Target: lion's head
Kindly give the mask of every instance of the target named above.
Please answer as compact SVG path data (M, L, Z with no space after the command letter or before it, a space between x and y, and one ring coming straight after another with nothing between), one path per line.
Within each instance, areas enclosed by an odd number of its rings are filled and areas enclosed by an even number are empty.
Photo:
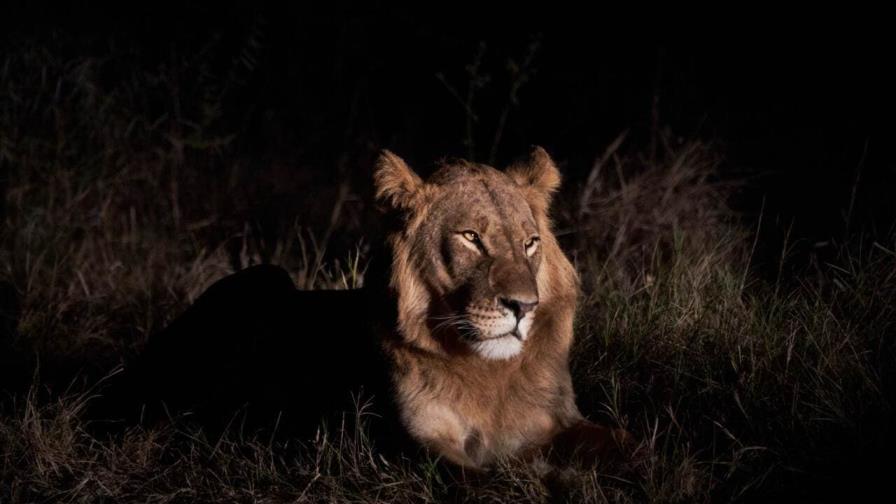
M528 160L501 171L488 166L461 161L445 164L424 181L398 156L384 150L378 161L375 176L377 196L400 218L401 226L392 233L390 239L393 250L391 286L398 296L399 331L407 342L425 350L453 354L470 353L492 360L513 358L523 352L544 317L559 310L574 310L576 279L572 267L559 248L551 230L547 212L551 197L560 184L560 174L544 149L536 148Z

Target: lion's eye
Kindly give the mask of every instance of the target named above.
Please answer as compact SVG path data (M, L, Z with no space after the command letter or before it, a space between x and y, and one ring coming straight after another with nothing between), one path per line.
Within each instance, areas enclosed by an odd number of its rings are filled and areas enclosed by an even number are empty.
M485 254L486 252L485 246L484 246L478 233L474 231L470 230L465 230L460 233L464 240L464 245L468 248L477 252L481 254Z
M540 237L536 236L531 236L525 244L525 250L528 255L532 255L535 251L539 242L540 242Z
M480 244L481 242L479 235L475 232L471 230L467 230L462 232L462 236L467 240L472 243L476 244Z

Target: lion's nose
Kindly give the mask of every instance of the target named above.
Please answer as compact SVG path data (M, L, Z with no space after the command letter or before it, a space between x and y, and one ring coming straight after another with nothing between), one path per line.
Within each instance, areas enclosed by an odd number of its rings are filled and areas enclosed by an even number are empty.
M517 319L521 319L528 313L532 311L537 307L538 303L537 299L533 301L526 301L518 299L500 297L499 300L501 304L513 312Z

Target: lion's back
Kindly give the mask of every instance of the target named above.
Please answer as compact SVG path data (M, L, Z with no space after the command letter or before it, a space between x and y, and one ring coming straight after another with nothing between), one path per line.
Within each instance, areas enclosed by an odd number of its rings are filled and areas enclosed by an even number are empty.
M288 417L288 425L294 429L311 431L323 417L352 409L352 401L362 391L381 403L388 397L386 374L369 309L369 295L363 290L335 291L297 291L285 270L266 265L249 268L222 279L208 289L189 309L162 332L152 337L132 372L144 406L167 411L191 411L205 423L226 422L236 411L245 410L256 424L264 424L276 418Z

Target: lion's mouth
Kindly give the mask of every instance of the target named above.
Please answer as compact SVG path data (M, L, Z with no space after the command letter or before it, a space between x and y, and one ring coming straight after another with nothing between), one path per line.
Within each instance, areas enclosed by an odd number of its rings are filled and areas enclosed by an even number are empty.
M527 340L536 313L531 312L522 317L518 318L508 311L489 311L468 307L465 319L465 324L469 330L463 335L467 341L472 343L479 342L515 341L521 343Z
M494 336L485 336L480 334L479 340L482 341L492 340L496 340L509 337L512 337L522 342L523 338L518 328L516 328L511 331L506 333Z

